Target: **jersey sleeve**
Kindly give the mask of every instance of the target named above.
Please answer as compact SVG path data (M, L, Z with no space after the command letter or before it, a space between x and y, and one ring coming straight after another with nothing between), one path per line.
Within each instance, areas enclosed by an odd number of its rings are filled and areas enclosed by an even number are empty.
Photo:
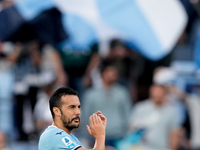
M73 141L67 136L65 137L63 137L62 140L60 147L65 148L68 150L76 150L82 146L80 145L74 141Z
M52 150L61 150L59 149L66 150L76 150L81 147L82 147L82 146L79 141L77 143L76 138L75 140L72 136L62 133L63 132L58 132L58 134L56 133L57 134L52 134L50 135L55 137L51 137L51 140L49 144L52 144L52 148L53 147L55 148ZM62 134L59 134L60 133Z

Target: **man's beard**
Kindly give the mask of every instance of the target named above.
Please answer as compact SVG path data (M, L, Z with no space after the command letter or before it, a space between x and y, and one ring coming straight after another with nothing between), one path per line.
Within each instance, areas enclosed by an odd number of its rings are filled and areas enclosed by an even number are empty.
M80 121L80 117L78 116L75 117L70 120L70 119L67 120L65 115L62 113L61 118L62 121L64 126L68 129L71 130L75 128L78 128L79 126L79 124L72 124L74 119L77 119L77 117Z

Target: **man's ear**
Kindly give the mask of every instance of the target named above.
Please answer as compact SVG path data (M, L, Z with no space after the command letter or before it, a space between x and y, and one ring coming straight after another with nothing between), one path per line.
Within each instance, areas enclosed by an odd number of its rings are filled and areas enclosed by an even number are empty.
M53 107L53 111L55 115L55 116L60 117L61 116L61 112L59 108L57 107Z

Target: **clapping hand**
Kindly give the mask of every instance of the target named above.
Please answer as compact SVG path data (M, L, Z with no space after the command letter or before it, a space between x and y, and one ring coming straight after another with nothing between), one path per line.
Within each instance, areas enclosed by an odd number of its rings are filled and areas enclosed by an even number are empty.
M99 111L97 111L97 112L90 116L89 121L89 125L87 125L87 129L90 135L91 135L95 138L101 137L105 137L105 132L107 121L106 117Z
M97 111L96 114L100 117L102 122L104 126L105 128L107 124L107 118L103 115L101 111Z

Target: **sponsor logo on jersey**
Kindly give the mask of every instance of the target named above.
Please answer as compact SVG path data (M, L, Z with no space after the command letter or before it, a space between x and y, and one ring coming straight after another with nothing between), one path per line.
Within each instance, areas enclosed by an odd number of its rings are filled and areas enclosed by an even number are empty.
M71 140L70 138L66 136L66 138L65 136L62 140L67 147L70 148L70 149L75 147L75 145Z
M58 132L54 135L61 135L63 131L59 132Z

